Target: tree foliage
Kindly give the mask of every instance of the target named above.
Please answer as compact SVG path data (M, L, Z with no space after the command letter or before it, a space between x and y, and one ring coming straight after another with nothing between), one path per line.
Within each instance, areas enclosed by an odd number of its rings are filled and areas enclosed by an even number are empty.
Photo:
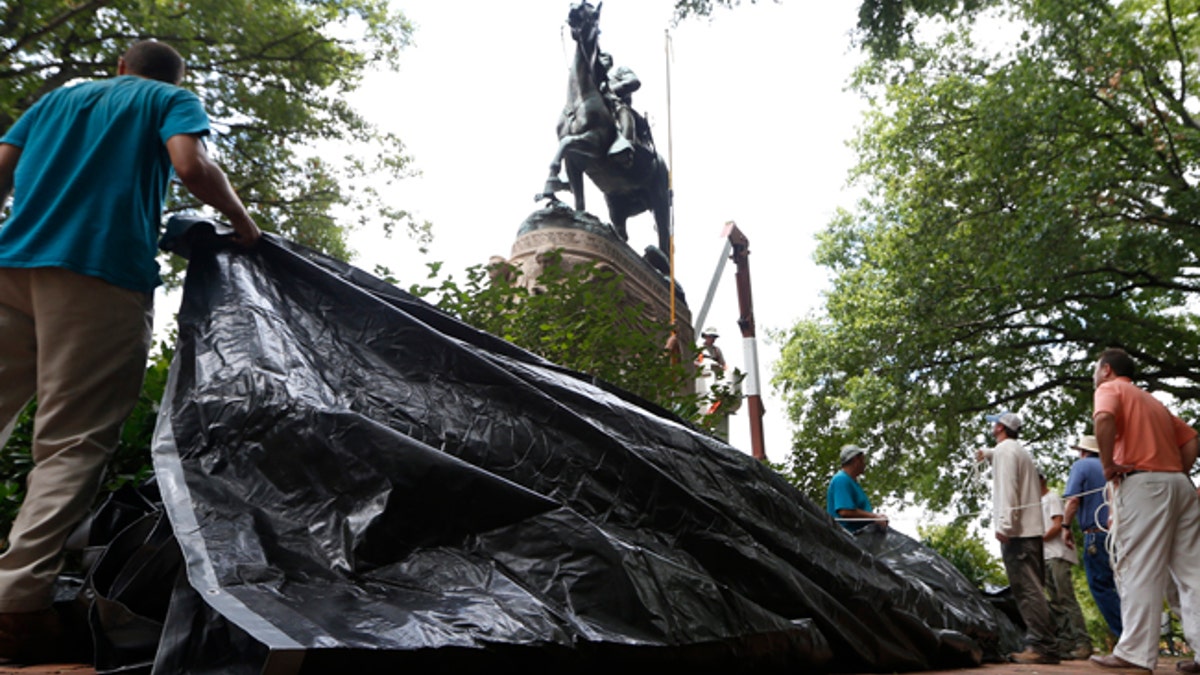
M1021 439L1061 465L1068 439L1090 426L1092 360L1103 346L1123 346L1142 364L1139 382L1179 398L1185 417L1196 413L1200 382L1200 337L1196 317L1200 240L1200 138L1193 87L1200 70L1200 3L1190 1L1025 0L1009 5L1024 30L1008 52L986 53L973 42L969 24L960 21L923 43L903 47L900 59L874 59L860 72L858 84L876 103L856 143L860 161L855 174L870 193L853 211L841 213L821 236L817 259L834 273L824 310L790 329L775 375L796 426L794 463L820 476L830 474L839 444L849 439L880 449L876 460L891 470L873 478L882 491L940 508L956 502L961 510L976 510L980 491L969 449L986 441L982 413L999 408L1017 409L1027 420Z
M741 4L741 0L676 0L674 4L676 22L692 17L710 17L715 9L722 7L727 9L735 7ZM757 0L749 0L752 5ZM774 0L778 3L782 0Z
M999 4L999 0L861 0L856 34L858 42L870 53L878 57L888 58L896 56L904 46L913 44L915 30L920 20L941 17L950 20L969 19L982 10Z
M532 286L522 276L521 270L506 263L470 267L461 283L451 275L443 276L440 264L431 264L428 283L411 287L413 294L435 300L439 308L473 326L503 338L553 362L619 386L688 419L699 421L700 397L693 393L693 370L683 363L671 363L663 349L671 332L669 324L656 322L647 316L643 307L624 292L621 274L593 262L565 264L559 249L542 256L540 273Z
M363 183L364 176L399 178L409 162L398 139L371 126L346 103L346 94L357 88L366 69L374 65L395 66L400 50L408 43L412 26L384 0L79 0L0 0L0 134L43 94L79 79L98 79L114 75L118 56L136 39L158 38L177 48L190 66L184 85L199 94L215 125L210 148L261 226L345 260L348 256L345 227L334 216L393 226L407 215L388 206L376 191L382 182ZM312 145L333 142L370 151L333 162L315 153ZM168 208L182 211L199 205L185 191L178 190Z
M913 43L915 28L921 20L938 17L950 19L969 19L982 10L1000 4L1000 0L860 0L855 34L857 42L872 55L886 58L895 57L903 46ZM674 4L676 22L692 17L710 17L717 8L729 9L741 5L741 0L676 0ZM753 5L757 0L748 0Z

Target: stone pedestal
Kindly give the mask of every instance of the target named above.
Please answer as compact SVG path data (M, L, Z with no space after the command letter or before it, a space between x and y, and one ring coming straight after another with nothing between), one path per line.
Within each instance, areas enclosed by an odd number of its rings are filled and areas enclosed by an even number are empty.
M589 213L580 213L565 204L558 203L536 211L521 225L508 262L522 270L522 278L533 284L541 272L541 255L561 248L563 261L567 264L595 261L597 265L610 268L622 275L628 296L641 304L650 318L666 324L670 318L670 281L647 260L618 238L610 226ZM689 346L695 343L690 311L677 283L675 312L678 337L683 344ZM647 255L662 255L655 246Z

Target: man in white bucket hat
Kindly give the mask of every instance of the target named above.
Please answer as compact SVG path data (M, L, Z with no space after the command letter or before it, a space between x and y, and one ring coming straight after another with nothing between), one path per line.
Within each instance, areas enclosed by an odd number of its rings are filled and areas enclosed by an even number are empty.
M1099 456L1099 447L1094 436L1084 434L1072 448L1079 452L1079 459L1072 465L1064 495L1066 501L1064 512L1064 538L1070 538L1069 524L1075 517L1083 534L1083 563L1090 591L1102 616L1114 635L1119 638L1122 632L1120 601L1107 549L1109 514L1109 508L1106 502L1106 482Z

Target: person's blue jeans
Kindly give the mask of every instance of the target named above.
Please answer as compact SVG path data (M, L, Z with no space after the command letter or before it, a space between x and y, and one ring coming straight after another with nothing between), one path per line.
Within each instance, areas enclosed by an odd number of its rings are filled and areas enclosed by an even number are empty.
M1090 591L1099 610L1112 632L1119 638L1122 632L1120 601L1106 545L1107 536L1106 532L1084 533L1083 547L1083 562Z

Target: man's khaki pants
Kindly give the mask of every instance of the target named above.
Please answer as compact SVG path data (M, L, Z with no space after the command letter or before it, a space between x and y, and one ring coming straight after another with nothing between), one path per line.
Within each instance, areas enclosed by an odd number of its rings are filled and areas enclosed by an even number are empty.
M0 427L10 422L36 394L38 406L34 424L33 467L27 478L26 496L8 537L9 547L0 557L0 612L32 612L50 607L53 582L61 568L61 549L72 528L86 515L97 492L107 459L118 442L121 425L136 403L144 376L153 320L152 295L118 287L99 279L56 268L21 269L0 268Z
M1086 624L1076 597L1072 577L1073 562L1062 558L1054 557L1045 560L1045 585L1060 656L1065 657L1074 651L1084 647L1091 648L1091 641L1086 629Z
M1115 571L1118 576L1123 632L1112 653L1133 664L1153 670L1157 663L1163 598L1172 576L1178 588L1181 602L1181 621L1185 639L1191 644L1200 644L1200 545L1200 509L1195 488L1184 473L1144 472L1126 476L1116 491L1114 536L1118 547Z

